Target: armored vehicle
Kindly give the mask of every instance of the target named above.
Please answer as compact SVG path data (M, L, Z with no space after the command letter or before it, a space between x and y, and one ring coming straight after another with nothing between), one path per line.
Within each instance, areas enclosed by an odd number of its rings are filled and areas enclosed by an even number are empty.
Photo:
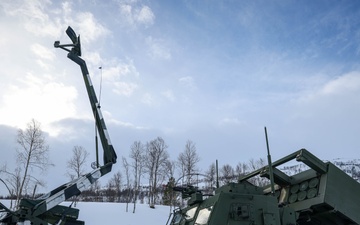
M360 184L330 162L323 162L305 149L301 149L272 163L270 167L266 166L238 179L237 183L230 183L216 189L213 196L207 197L194 187L182 188L175 189L182 192L183 197L188 197L187 207L174 210L173 216L169 221L171 225L278 225L349 225L360 224ZM307 170L289 176L276 167L278 167L294 159L306 165ZM272 176L273 183L264 187L257 186L249 182L250 178L258 175L268 179Z

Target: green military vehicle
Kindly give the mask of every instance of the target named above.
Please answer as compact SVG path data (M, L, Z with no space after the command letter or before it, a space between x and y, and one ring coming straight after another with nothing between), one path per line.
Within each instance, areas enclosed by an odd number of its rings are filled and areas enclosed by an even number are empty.
M240 178L237 183L230 183L216 189L214 195L206 197L202 192L193 187L179 188L174 188L182 193L184 198L189 197L186 207L174 210L173 216L169 221L171 225L296 225L349 225L360 224L360 184L330 162L323 162L304 148L272 163L271 167L266 166ZM307 170L290 176L276 168L294 159L307 165ZM258 175L274 181L269 185L265 187L256 186L250 183L249 179Z

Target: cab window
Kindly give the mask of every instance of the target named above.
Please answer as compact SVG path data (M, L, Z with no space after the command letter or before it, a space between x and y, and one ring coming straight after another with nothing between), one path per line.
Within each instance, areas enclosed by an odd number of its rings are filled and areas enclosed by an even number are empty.
M185 219L190 220L192 220L193 219L195 214L198 207L196 206L197 207L190 208L190 209L186 211L185 215Z
M204 208L200 210L196 219L195 224L200 225L206 225L208 222L208 220L210 216L213 206L209 206L211 207Z
M175 213L173 218L172 221L173 224L178 224L181 220L182 216L180 212L181 211L179 211Z

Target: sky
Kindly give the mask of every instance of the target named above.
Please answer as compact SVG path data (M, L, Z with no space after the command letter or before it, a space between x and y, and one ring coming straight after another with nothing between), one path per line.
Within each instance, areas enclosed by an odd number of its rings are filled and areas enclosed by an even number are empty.
M175 160L184 149L187 140L194 141L200 159L199 168L203 173L215 160L219 160L219 165L229 164L235 167L236 163L267 157L264 126L267 128L272 159L276 160L304 147L321 159L328 160L339 158L359 158L360 104L360 3L356 1L335 1L330 0L308 1L276 0L272 1L162 0L57 1L45 0L5 0L0 2L0 108L0 166L7 165L10 169L16 165L15 156L17 129L24 129L32 118L40 122L50 148L50 159L54 164L43 177L47 183L46 192L67 181L66 172L66 162L70 159L73 146L84 146L90 154L88 164L95 160L94 122L91 109L79 66L67 58L64 50L54 48L54 41L59 41L63 44L71 43L64 30L70 25L81 38L82 58L86 61L92 81L95 87L112 143L120 160L113 167L114 172L122 170L121 157L128 157L131 144L135 141L146 143L161 136L166 142L171 159ZM5 188L0 184L0 192Z

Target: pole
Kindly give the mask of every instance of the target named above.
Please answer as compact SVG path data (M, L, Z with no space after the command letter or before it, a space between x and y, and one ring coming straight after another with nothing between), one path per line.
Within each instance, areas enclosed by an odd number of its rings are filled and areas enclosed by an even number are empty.
M219 188L219 181L218 166L218 160L216 160L216 188Z
M272 165L270 152L268 138L267 131L266 127L264 127L266 140L267 150L267 154L269 171L271 186L271 192L273 196L275 194L274 179L273 174L273 170Z

